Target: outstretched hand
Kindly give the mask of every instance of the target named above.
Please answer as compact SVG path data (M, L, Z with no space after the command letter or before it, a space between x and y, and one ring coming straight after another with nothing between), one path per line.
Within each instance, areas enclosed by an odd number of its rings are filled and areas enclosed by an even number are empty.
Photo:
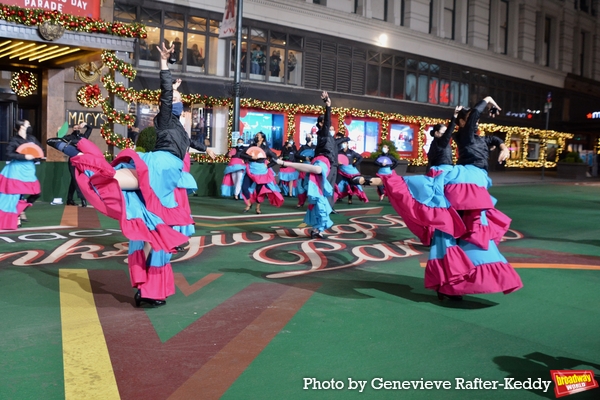
M173 85L173 89L176 90L178 90L178 87L181 85L182 81L181 79L177 79Z
M499 152L498 162L501 164L507 159L509 158L510 154L508 147L502 147L500 153Z
M325 91L323 91L321 95L321 99L325 102L326 106L330 107L331 105L331 99L329 97L327 92Z
M167 48L164 42L159 46L157 46L157 50L159 51L161 60L168 60L170 56L170 54L174 52L174 44L173 46L172 44L170 48Z
M217 158L216 157L216 153L211 149L207 149L206 151L207 155L208 155L213 159Z

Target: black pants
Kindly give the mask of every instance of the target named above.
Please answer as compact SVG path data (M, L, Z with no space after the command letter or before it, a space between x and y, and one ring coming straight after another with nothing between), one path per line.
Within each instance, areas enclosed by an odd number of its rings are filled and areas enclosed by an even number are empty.
M29 195L26 200L28 202L26 203L32 204L38 199L41 197L41 194L31 194L33 195ZM24 199L24 196L21 197Z
M327 177L327 181L331 184L332 188L333 191L334 189L336 184L337 176L337 169L338 169L337 165L332 165ZM334 200L334 196L332 195L333 196L327 198L332 208L334 208L334 204L335 204Z
M75 177L75 167L74 167L69 158L68 165L68 166L71 178L68 190L67 199L67 201L73 201L74 193L77 192L77 195L80 200L85 200L84 196L80 190Z

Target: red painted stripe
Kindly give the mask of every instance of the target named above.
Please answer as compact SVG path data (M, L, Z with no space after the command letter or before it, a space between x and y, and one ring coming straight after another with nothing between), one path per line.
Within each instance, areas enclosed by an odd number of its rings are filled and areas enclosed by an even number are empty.
M124 271L101 270L89 272L97 308L111 358L120 395L123 400L143 398L147 400L167 398L250 324L290 287L272 283L253 283L203 316L163 344L144 310L135 309L133 303L134 292ZM147 310L152 312L160 310Z
M201 398L207 400L220 398L270 342L286 325L289 321L320 286L319 282L294 285L279 298L257 318L199 370L168 399L171 400L184 400L198 398L198 394L201 393Z

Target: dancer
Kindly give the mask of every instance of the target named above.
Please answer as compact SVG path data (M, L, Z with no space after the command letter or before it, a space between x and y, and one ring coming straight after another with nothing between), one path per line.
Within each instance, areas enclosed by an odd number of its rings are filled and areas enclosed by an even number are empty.
M307 194L307 198L309 205L304 220L306 224L312 226L310 234L311 239L323 239L323 232L334 224L330 218L331 210L331 206L327 198L333 196L333 189L327 178L330 166L328 158L322 156L318 156L313 159L312 164L304 163L291 163L278 159L276 163L285 168L292 168L306 173L308 181Z
M290 168L280 168L279 173L279 186L283 196L292 197L297 196L297 186L298 184L299 172ZM292 138L286 144L282 150L280 157L283 161L295 162L297 157L300 156Z
M40 146L38 141L32 134L32 128L28 120L16 121L16 134L10 140L7 146L6 155L8 161L0 173L0 229L16 230L24 222L28 221L24 210L35 202L40 196L41 191L39 182L36 176L35 164L37 160L33 154L22 154L17 151L20 146L30 143ZM25 201L24 195L29 195Z
M341 143L341 149L338 154L338 160L339 164L334 196L334 200L342 199L348 195L348 205L352 204L352 196L356 195L358 199L366 203L369 201L361 185L358 185L352 182L353 177L361 175L357 168L363 159L361 155L354 151L348 148L348 142L346 141Z
M299 156L297 162L310 164L314 156L315 148L316 136L314 141L312 134L308 133L305 138L306 144L302 146L299 150ZM307 199L308 181L308 176L305 172L299 171L297 182L298 203L295 207L296 209L303 207ZM317 129L316 126L312 127L316 135Z
M501 149L498 161L503 162L509 155L508 147L497 137L480 137L477 132L479 118L489 104L493 105L490 114L493 118L500 108L489 95L470 110L463 109L458 112L457 122L459 129L455 136L459 154L458 165L453 167L446 164L431 168L427 176L400 177L396 176L384 176L380 178L366 179L359 177L355 179L358 183L384 184L391 203L413 233L426 245L431 245L430 255L425 272L425 287L437 291L439 299L447 298L459 300L466 294L475 294L501 292L508 294L522 287L520 277L496 247L510 226L510 219L494 207L495 201L488 192L491 182L487 174L489 147L497 144Z
M247 147L242 138L238 138L236 147L231 149L228 154L231 158L227 166L224 171L224 175L221 188L221 195L224 197L229 197L233 196L235 200L239 200L244 176L246 168L246 165L241 156Z
M338 162L337 158L338 154L338 147L334 137L335 131L330 132L331 122L331 100L326 91L322 91L321 98L325 104L325 113L318 116L317 123L317 140L314 158L323 157L329 160L327 180L332 188L335 186L337 175L337 170ZM329 202L332 213L336 213L334 209L334 197L333 192L327 198Z
M74 193L76 192L82 207L86 207L87 203L85 198L80 190L75 177L75 169L71 163L71 159L69 156L68 163L68 167L71 178L68 190L66 204L70 206L75 206L74 197ZM75 146L81 138L89 139L93 129L93 127L88 125L84 122L75 126L74 126L71 134L63 137L64 140ZM86 129L84 133L82 133L82 129Z
M395 169L398 164L398 160L389 152L389 146L383 143L381 150L381 156L377 158L374 162L375 165L379 167L377 174L377 176L388 175L395 174ZM385 189L383 185L377 185L377 191L379 196L379 200L382 201L385 195Z
M193 225L185 190L190 183L183 171L186 167L184 162L190 146L199 151L205 151L212 157L216 156L211 150L207 150L203 143L191 141L179 120L183 107L180 93L175 90L180 84L180 79L173 83L167 61L174 50L173 46L167 48L164 43L157 48L160 53L160 71L161 89L159 112L154 119L157 136L155 150L147 153L137 153L130 149L124 149L110 165L106 162L101 151L87 139L81 139L76 147L82 153L71 159L76 169L76 178L85 197L98 211L119 221L123 234L130 239L128 262L132 286L137 289L134 299L137 307L144 303L155 307L166 304L166 298L175 293L174 279L170 259L176 248L189 240L182 228ZM62 150L69 155L73 150L70 144Z
M275 176L271 166L274 165L277 155L267 146L265 133L259 132L255 136L253 146L247 149L241 156L247 163L246 175L244 177L241 194L246 206L243 212L246 213L251 209L252 204L256 203L256 214L261 214L261 204L266 196L271 205L279 207L283 204L284 199L280 192L279 188L275 182Z

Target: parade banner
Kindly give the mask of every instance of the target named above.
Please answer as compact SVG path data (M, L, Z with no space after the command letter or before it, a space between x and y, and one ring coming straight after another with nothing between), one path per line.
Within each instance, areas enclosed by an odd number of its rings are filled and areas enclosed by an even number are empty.
M226 0L226 5L222 23L220 29L219 38L221 39L230 37L234 37L236 34L236 17L237 15L236 0Z
M62 13L76 16L96 18L100 18L100 8L101 0L89 0L85 1L79 0L5 0L2 4L18 6L25 8L39 8L49 10L56 10Z

